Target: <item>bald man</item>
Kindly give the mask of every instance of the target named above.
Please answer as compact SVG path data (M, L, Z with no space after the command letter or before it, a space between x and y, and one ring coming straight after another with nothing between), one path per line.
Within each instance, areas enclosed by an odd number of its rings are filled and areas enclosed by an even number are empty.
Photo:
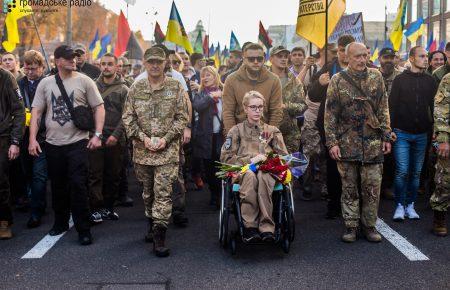
M375 228L379 201L384 155L390 152L391 148L390 139L391 134L387 94L382 76L378 69L367 68L367 49L363 43L352 43L346 46L346 53L348 60L348 68L333 76L328 87L325 109L325 126L326 144L331 157L337 161L338 168L342 181L342 192L341 205L346 231L342 237L343 242L356 242L358 228L361 220L363 233L369 242L380 242L382 238ZM358 183L360 181L361 196L358 191ZM360 203L362 207L360 216Z

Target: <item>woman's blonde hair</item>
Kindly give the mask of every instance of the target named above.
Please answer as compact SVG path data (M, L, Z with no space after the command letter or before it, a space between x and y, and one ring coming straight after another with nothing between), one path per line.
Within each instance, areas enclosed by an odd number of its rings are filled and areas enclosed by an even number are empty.
M208 72L212 74L214 78L214 86L221 89L223 88L223 84L221 81L220 76L218 73L218 72L215 67L211 66L206 66L202 68L200 72L200 80L201 78L201 76L206 72ZM200 91L203 91L204 89L204 85L202 81L201 80L200 86Z
M262 94L257 91L253 91L255 90L247 92L244 96L242 102L243 106L248 106L248 105L252 99L259 99L263 101L263 105L265 104L265 100Z

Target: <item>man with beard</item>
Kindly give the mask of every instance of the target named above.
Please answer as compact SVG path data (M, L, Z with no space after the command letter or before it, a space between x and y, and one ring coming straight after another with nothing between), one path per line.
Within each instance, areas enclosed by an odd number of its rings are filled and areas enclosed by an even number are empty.
M380 67L379 70L382 74L388 97L389 97L391 90L393 82L396 76L402 73L396 69L394 64L396 53L392 48L386 47L380 51L378 59L380 63ZM392 154L386 154L383 169L382 194L384 198L389 199L393 199L393 191L392 191L394 172L394 162Z

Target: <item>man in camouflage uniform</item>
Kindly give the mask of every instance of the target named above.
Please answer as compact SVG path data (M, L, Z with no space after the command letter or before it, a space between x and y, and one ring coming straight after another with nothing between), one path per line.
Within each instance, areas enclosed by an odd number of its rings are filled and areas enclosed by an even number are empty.
M435 179L436 188L430 199L431 206L434 212L433 233L438 236L447 236L446 216L450 201L450 160L449 155L450 147L449 142L450 138L450 72L443 77L441 82L435 99L434 116L434 129L437 136L436 140L440 144L437 150L438 156Z
M447 42L446 46L445 47L445 54L447 58L447 62L442 66L438 68L434 71L432 75L436 81L438 85L439 85L441 81L446 74L450 73L450 42Z
M300 139L300 129L297 124L297 117L301 115L306 110L305 95L304 89L302 83L288 70L288 60L290 52L282 46L279 46L272 49L270 53L271 72L278 76L281 82L282 88L283 110L283 118L280 125L280 131L282 132L284 141L289 152L291 153L299 151Z
M389 97L391 90L393 82L396 76L402 73L395 68L394 59L395 61L395 52L392 48L386 47L380 50L378 61L380 62L380 67L379 69L383 77L384 83L386 90L387 96ZM389 199L393 200L394 197L392 188L394 180L393 179L395 174L394 171L395 166L392 154L386 154L383 165L382 190L383 197Z
M149 232L153 234L153 250L155 255L159 257L165 257L169 255L169 250L165 245L165 236L172 209L172 184L176 180L178 172L180 138L188 120L183 88L179 82L164 75L164 70L166 58L164 51L158 47L152 47L145 52L144 57L148 78L140 80L133 84L129 93L123 117L123 121L126 129L127 135L133 142L133 159L137 177L143 185L143 196L145 207L145 214L149 219L150 224Z
M387 154L391 151L390 136L390 123L387 96L381 73L377 70L366 67L367 48L361 43L351 43L345 48L349 63L347 69L333 76L328 87L324 120L325 124L326 144L333 159L337 160L338 168L342 181L342 191L341 204L343 217L347 231L342 237L343 242L352 242L356 240L357 229L361 220L364 234L369 242L381 242L381 235L375 230L379 200L382 172L383 153ZM360 220L360 200L358 190L358 183L359 175L361 184L362 211Z

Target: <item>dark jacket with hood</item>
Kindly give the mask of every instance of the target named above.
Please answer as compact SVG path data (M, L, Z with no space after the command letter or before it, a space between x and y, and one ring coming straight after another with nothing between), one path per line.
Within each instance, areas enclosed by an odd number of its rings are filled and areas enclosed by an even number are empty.
M391 127L397 129L404 131L411 134L418 134L430 132L432 128L433 120L434 99L437 89L436 83L432 76L426 73L414 73L409 70L406 70L394 79L389 99L389 106L391 122Z
M25 112L22 97L20 94L17 83L13 75L7 71L0 68L0 137L6 137L10 138L10 143L12 144L19 145L23 137L25 121Z
M129 90L124 81L120 75L116 75L113 83L109 84L104 83L102 75L96 80L96 84L102 97L104 101L105 113L105 121L103 129L103 135L106 140L109 136L113 136L117 138L121 144L124 144L126 136L124 126L122 120L122 115Z

